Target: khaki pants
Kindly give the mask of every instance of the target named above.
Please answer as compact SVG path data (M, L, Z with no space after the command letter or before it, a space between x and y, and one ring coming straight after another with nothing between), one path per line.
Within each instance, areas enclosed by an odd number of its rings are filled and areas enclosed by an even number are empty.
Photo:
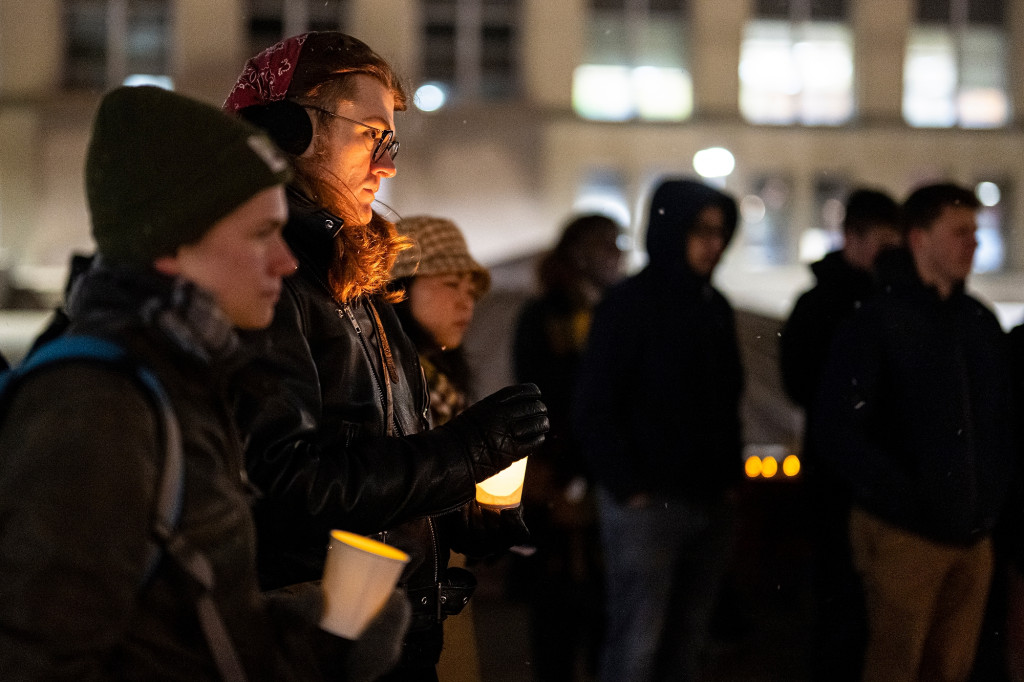
M962 681L970 676L984 614L993 566L992 541L986 538L969 547L939 544L884 522L859 508L853 508L850 521L850 536L855 565L863 578L869 618L869 637L863 677L865 682L886 681Z

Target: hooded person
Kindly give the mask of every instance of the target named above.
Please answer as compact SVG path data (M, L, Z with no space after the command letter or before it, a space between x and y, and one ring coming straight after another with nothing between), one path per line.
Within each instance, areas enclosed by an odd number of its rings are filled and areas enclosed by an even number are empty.
M742 478L740 411L743 376L731 306L710 282L713 273L737 226L737 209L733 198L691 179L669 179L658 184L651 199L646 240L649 262L643 270L611 288L597 308L579 371L574 409L574 428L597 487L599 522L605 560L608 625L599 680L701 679L701 662L708 639L708 627L717 592L730 553L732 517L731 491Z
M260 130L195 100L153 87L122 88L109 92L99 105L87 154L85 180L97 257L75 282L68 301L64 339L120 349L119 365L76 356L18 375L5 391L0 423L0 659L4 679L371 680L395 662L409 612L398 592L385 610L390 636L360 660L352 643L318 628L322 599L316 585L273 600L262 598L258 587L252 499L228 391L242 359L236 329L259 329L270 323L283 278L296 264L280 234L287 215L283 186L291 176L289 163ZM181 492L175 517L162 526L165 493L176 480ZM181 474L173 478L167 460L180 453Z
M548 426L545 408L535 385L511 386L479 401L442 426L430 429L428 397L416 349L403 331L392 305L402 294L386 290L392 265L409 242L373 210L380 182L395 175L397 147L394 112L405 109L406 94L389 64L361 41L338 32L315 32L289 38L250 59L223 107L265 128L291 158L297 171L288 191L290 217L283 234L300 263L295 275L287 280L270 329L245 338L259 355L236 411L247 443L246 464L251 479L264 493L256 505L260 577L264 589L315 579L323 572L326 531L338 528L379 538L412 556L401 582L415 611L399 668L389 679L434 680L442 645L444 620L466 604L475 581L466 571L447 571L450 550L483 555L516 543L526 533L520 510L488 511L475 502L475 484L534 451L543 441Z

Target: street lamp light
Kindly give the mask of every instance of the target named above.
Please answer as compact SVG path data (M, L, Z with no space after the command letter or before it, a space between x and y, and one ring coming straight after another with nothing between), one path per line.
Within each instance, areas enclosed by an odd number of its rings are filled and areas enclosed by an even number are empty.
M711 147L695 152L693 159L693 167L699 175L707 179L725 178L735 169L735 158L729 150L721 147Z

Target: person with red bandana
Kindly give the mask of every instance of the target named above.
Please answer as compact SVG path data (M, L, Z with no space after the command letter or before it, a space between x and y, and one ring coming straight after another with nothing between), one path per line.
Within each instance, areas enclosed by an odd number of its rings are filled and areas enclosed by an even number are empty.
M292 160L297 174L287 190L290 216L283 235L300 263L296 274L288 279L270 329L245 339L258 358L239 397L237 415L247 443L247 470L262 494L256 506L261 584L266 590L320 577L326 551L325 532L334 527L371 535L412 555L402 582L413 607L413 621L405 641L402 662L388 680L437 680L436 666L442 646L442 621L465 606L475 582L468 572L447 569L450 550L479 556L522 542L527 532L519 509L493 511L475 504L475 484L532 452L542 443L549 424L538 389L533 384L507 387L473 405L441 427L429 428L429 401L415 347L405 335L392 307L402 294L386 291L390 270L408 242L372 207L382 180L395 176L396 139L394 112L405 109L406 95L389 64L361 41L339 32L320 32L291 37L250 59L223 107L263 127Z

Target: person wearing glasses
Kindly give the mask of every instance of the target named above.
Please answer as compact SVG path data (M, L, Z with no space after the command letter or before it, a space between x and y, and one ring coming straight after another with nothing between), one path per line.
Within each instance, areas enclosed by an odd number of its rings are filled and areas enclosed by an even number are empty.
M475 556L502 549L520 540L525 529L519 510L491 511L474 503L475 484L534 451L543 441L549 423L538 389L532 385L510 386L472 405L443 426L430 428L429 401L415 347L402 330L391 304L402 296L386 289L396 256L412 244L371 207L382 180L396 175L395 111L405 109L406 95L389 64L358 39L338 32L314 32L290 38L250 59L223 107L263 127L293 161L295 178L288 188L289 218L283 234L300 265L286 283L270 329L246 337L254 358L238 396L237 414L246 444L247 470L262 495L255 506L261 587L271 589L320 578L326 552L325 533L334 527L374 536L412 555L402 583L414 608L399 668L387 680L434 680L443 640L442 621L465 606L474 585L470 573L447 570L450 549Z

